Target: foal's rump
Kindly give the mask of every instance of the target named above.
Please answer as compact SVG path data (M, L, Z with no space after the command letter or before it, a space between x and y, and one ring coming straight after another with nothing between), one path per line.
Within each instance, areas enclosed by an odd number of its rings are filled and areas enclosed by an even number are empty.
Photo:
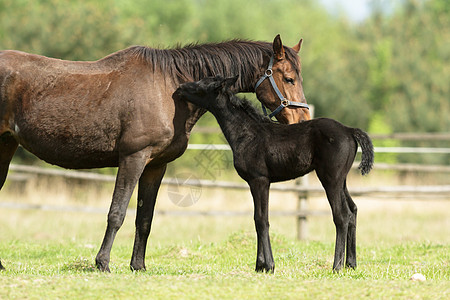
M323 146L318 148L325 152L320 155L326 158L337 162L343 160L347 161L348 166L350 167L354 160L359 143L362 150L361 162L358 168L361 170L361 174L364 175L368 174L373 166L374 156L373 146L370 138L366 132L358 128L348 127L332 119L324 118L319 118L311 121L310 122L316 123L316 127L320 133L321 140L319 143ZM333 150L327 153L327 147L324 145L329 145L334 149L339 149L339 151Z

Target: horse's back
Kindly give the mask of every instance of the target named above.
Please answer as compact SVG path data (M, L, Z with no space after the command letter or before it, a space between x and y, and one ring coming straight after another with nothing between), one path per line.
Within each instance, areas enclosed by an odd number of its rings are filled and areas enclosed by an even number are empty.
M2 88L0 104L0 134L9 130L25 148L47 162L70 168L80 168L112 166L117 164L120 148L125 148L131 152L147 146L151 142L156 143L160 140L167 138L166 130L152 132L148 127L165 128L171 123L170 106L159 98L170 99L168 95L158 91L164 90L164 86L151 85L153 77L146 73L145 67L124 52L93 62L79 62L60 60L23 52L7 50L0 53L0 84Z

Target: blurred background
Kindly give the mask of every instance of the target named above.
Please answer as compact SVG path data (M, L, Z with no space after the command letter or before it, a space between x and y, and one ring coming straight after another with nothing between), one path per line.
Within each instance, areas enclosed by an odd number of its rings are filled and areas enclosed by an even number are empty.
M166 48L193 43L215 42L232 39L243 39L271 41L279 32L285 45L292 46L302 37L304 41L300 54L303 67L304 87L308 103L315 105L315 117L332 117L350 126L357 126L372 133L415 132L450 132L449 103L450 73L450 2L446 0L368 0L349 1L327 0L318 1L306 0L249 1L231 0L177 0L155 1L141 0L89 1L35 0L0 0L0 49L14 49L69 60L95 60L120 49L137 44L160 48ZM450 164L450 157L431 155L402 158L445 164ZM212 118L207 118L199 125L215 126ZM402 143L410 146L412 141Z
M69 60L96 60L131 45L144 45L157 48L169 48L194 43L215 42L232 39L261 40L271 42L276 34L281 34L284 45L293 46L303 37L301 56L304 88L308 103L314 105L314 116L334 118L347 125L364 129L373 137L375 146L385 148L437 148L443 151L399 151L379 151L376 155L376 164L401 165L397 168L377 169L364 180L354 171L349 185L379 186L396 184L419 185L449 185L450 111L450 0L357 0L353 1L323 0L246 0L168 0L162 1L136 0L86 1L64 0L0 0L0 49L14 49ZM61 179L56 185L53 177L46 186L38 175L25 180L9 181L1 196L17 200L17 195L35 197L33 202L50 201L49 193L37 198L37 190L52 192L61 201L63 193L82 202L89 198L101 199L102 207L107 207L111 197L112 185L107 186L107 193L101 194L98 183ZM182 174L210 180L239 180L233 169L230 152L223 151L188 150L181 158L170 164L167 174L172 177ZM214 144L225 143L213 117L207 113L195 127L190 143L209 145L214 150ZM202 199L214 199L204 210L213 207L217 201L243 197L231 193L207 192L203 189ZM32 155L19 149L12 163L45 165ZM448 193L443 195L430 194L428 198L449 200ZM115 170L100 170L105 174L114 174ZM161 197L166 197L170 191L160 191ZM448 214L441 216L448 226ZM418 170L404 165L419 165ZM442 203L437 203L437 211L441 210ZM430 172L429 166L438 167ZM60 189L66 183L67 190ZM251 199L247 203L251 210ZM328 206L325 199L322 206Z

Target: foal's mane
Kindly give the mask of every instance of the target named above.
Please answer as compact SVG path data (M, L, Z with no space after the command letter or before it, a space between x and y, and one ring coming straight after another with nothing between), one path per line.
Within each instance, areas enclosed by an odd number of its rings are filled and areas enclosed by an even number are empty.
M246 114L255 121L259 123L271 123L271 121L268 117L261 114L257 108L250 101L245 98L242 98L235 95L230 92L227 93L229 94L223 94L220 96L225 96L229 98L229 103L235 108L245 113Z
M249 92L253 92L253 87L254 82L256 78L261 72L260 68L263 64L264 57L273 55L272 43L243 40L232 40L224 42L218 43L196 44L198 43L189 44L183 47L179 46L172 49L158 49L141 46L134 46L124 50L123 51L131 54L149 64L154 71L157 70L169 75L180 83L190 81L197 81L205 77L220 75L224 77L231 77L239 75L239 79L235 87L240 90L250 87L252 88ZM297 72L300 73L300 67L297 53L288 47L284 47L287 59L289 60Z

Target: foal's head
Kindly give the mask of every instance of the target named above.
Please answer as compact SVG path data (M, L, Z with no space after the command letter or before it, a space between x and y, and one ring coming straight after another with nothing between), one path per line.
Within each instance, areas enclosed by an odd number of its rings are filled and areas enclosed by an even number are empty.
M181 84L179 88L175 91L174 96L190 102L202 108L209 110L213 109L216 107L220 108L226 105L227 99L226 97L218 97L220 93L228 93L232 94L228 90L236 81L238 77L224 78L220 76L214 77L208 77L196 82L190 82Z

